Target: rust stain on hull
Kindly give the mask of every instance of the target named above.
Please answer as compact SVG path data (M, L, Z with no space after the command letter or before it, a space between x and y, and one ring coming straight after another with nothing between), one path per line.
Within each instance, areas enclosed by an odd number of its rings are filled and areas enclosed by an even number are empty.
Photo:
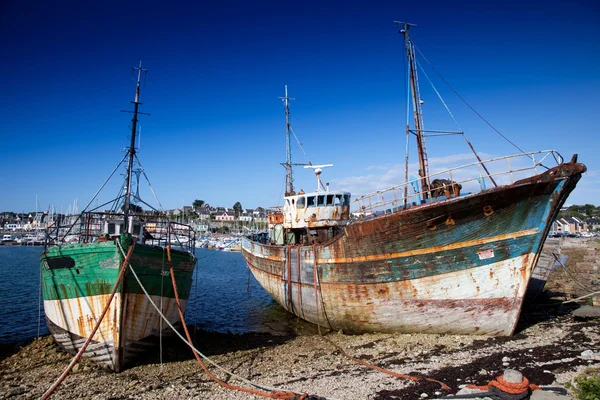
M470 195L424 204L388 214L351 222L334 237L326 242L316 246L287 246L265 245L244 238L242 251L251 271L264 288L287 310L311 322L335 329L362 332L407 332L511 335L516 327L528 282L551 223L585 168L580 164L567 163L530 179ZM317 283L312 277L316 271Z

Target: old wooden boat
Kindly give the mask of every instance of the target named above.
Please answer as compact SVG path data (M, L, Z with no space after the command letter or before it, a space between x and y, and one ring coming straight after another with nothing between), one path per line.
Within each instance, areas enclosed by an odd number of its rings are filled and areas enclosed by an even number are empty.
M176 324L179 319L170 272L172 265L178 293L184 312L188 300L196 259L193 252L195 233L191 227L169 221L168 217L142 200L139 195L139 176L133 168L139 166L135 145L142 68L140 63L135 95L130 146L126 155L113 173L122 165L126 164L124 191L116 198L93 209L87 210L93 198L83 212L76 215L62 216L48 230L46 247L41 256L42 287L47 325L58 344L70 353L79 351L93 331L110 299L111 292L116 288L116 293L83 355L115 371L120 371L153 345L156 337L162 334L167 325L149 302L154 302L169 322ZM132 191L134 174L137 178L138 191ZM124 277L119 280L119 274L125 263ZM100 212L100 207L110 206L110 210ZM143 212L141 204L151 208Z
M406 159L406 181L394 187L359 197L354 202L358 208L351 214L350 193L324 188L319 178L316 192L296 193L293 186L289 141L289 104L286 92L286 139L288 146L286 167L286 191L282 209L269 216L269 235L244 238L242 246L243 255L255 278L285 309L301 318L329 329L359 332L409 332L502 335L511 335L516 327L528 283L553 220L586 168L576 157L566 163L556 151L540 151L482 160L467 141L478 161L430 175L425 143L426 131L423 127L414 45L408 33L410 24L400 23L407 50L412 111L414 126L407 124L406 134L416 139L419 165L418 178L409 179L408 155ZM314 168L318 179L323 168ZM463 132L446 132L465 136Z

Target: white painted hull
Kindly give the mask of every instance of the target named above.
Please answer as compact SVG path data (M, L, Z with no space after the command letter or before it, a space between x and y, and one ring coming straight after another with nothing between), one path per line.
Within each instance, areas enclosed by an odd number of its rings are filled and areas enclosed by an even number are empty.
M162 328L163 334L170 329L157 313L144 294L126 294L124 299L122 294L117 293L90 344L83 355L118 372L122 365L146 350L150 345L151 338L159 336ZM73 353L79 350L92 332L108 301L109 295L98 295L61 300L44 300L44 308L49 327L58 344L66 350ZM179 323L179 316L175 299L162 297L162 312L173 325ZM161 296L151 296L153 302L161 309ZM188 301L181 300L184 312Z

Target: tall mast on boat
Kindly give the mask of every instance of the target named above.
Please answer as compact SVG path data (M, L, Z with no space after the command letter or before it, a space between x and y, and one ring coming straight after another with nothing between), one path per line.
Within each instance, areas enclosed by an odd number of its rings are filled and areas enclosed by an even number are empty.
M124 212L124 231L129 232L129 217L131 201L131 187L133 164L136 151L135 148L135 143L137 128L138 107L142 104L139 100L140 94L140 89L141 75L142 71L148 71L144 69L143 70L140 62L139 67L133 67L133 69L138 71L135 98L133 102L134 106L132 122L131 140L129 149L128 150L128 163L127 168L126 183L125 187L126 191L125 195Z
M419 171L421 191L424 199L430 197L429 184L428 180L429 176L428 160L425 143L425 139L423 134L424 130L420 93L419 89L414 46L408 32L410 26L416 26L416 25L404 22L396 22L402 26L399 32L403 34L405 39L405 44L410 74L410 83L414 115L415 129L414 133L416 137L419 163Z
M289 98L288 95L287 85L285 85L285 97L279 97L285 104L286 126L286 162L284 166L286 170L286 190L285 195L287 196L295 194L293 184L293 175L291 157L291 147L290 132L291 128L289 116L289 100L296 100L293 98Z

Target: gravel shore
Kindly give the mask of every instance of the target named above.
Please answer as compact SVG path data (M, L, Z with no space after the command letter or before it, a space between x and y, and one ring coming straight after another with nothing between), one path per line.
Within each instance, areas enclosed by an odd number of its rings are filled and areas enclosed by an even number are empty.
M576 303L560 304L573 293L552 291L558 287L564 289L577 270L574 264L569 267L569 277L556 278L538 302L524 309L515 335L509 337L409 334L375 334L349 335L339 332L329 332L320 337L312 325L299 321L293 323L293 332L274 334L255 334L235 335L199 331L194 334L196 347L225 369L258 384L331 399L412 399L441 397L456 392L466 384L484 385L508 368L517 369L535 385L561 387L588 368L600 368L600 331L597 319L579 319L570 314L580 306ZM86 360L81 361L54 394L53 398L69 400L92 399L98 400L137 399L248 399L260 397L222 388L211 380L198 365L190 350L177 339L170 339L163 343L162 357L158 349L139 364L119 374L112 373ZM61 351L50 337L44 337L22 345L5 345L0 347L0 399L21 399L40 398L70 362L72 356ZM402 374L433 379L446 383L452 390L445 390L437 383L430 381L400 379L363 366L347 356ZM212 372L227 383L248 387L246 383L228 376L214 367L210 367Z

